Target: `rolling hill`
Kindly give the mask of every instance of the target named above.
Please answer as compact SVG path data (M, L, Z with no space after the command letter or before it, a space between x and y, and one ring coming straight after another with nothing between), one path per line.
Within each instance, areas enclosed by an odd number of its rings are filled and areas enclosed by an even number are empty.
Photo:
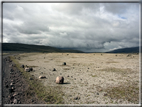
M54 47L39 45L32 45L28 44L14 43L2 43L2 51L12 51L27 52L64 52L79 53L84 53L82 51L74 50L62 50Z
M111 51L105 53L139 53L139 47L132 47L130 48L126 48L118 49Z

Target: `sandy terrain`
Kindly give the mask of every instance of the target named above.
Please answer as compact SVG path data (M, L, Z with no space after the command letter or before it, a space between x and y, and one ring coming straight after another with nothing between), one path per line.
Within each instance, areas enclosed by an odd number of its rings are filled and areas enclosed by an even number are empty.
M139 55L137 54L131 54L130 56L126 56L129 54L121 54L93 53L89 54L81 53L42 53L44 54L38 53L24 53L15 57L20 57L19 63L30 66L33 66L34 72L30 72L32 76L33 75L38 78L40 75L44 75L48 78L41 80L45 86L53 86L60 85L55 83L55 80L57 76L63 76L65 80L65 84L61 85L64 96L63 96L65 104L118 104L116 103L123 104L139 104L139 99L138 101L139 96L137 94L136 101L132 101L127 99L127 98L124 99L120 97L120 98L111 97L111 95L108 90L112 89L114 87L122 87L122 89L125 89L125 86L132 87L130 86L134 85L134 87L139 87ZM135 90L138 92L132 91L134 94L139 92L139 90ZM64 61L68 65L62 65ZM56 71L52 71L55 67ZM130 97L134 97L131 94Z

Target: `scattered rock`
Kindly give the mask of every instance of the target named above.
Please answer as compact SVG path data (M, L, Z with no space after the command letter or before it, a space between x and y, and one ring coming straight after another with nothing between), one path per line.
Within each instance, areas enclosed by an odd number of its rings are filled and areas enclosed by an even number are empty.
M10 83L10 86L13 87L13 83Z
M64 62L63 65L66 65L66 62Z
M104 96L107 96L107 93L104 93Z
M62 75L62 73L59 74Z
M73 79L76 80L76 78Z
M24 68L24 65L21 65L21 68Z
M33 80L33 78L29 77L29 80Z
M10 68L10 72L13 72L15 70L11 69Z
M15 104L17 104L17 99L14 99L13 102Z
M96 94L99 95L99 93Z
M81 98L77 96L77 97L74 98L74 100L79 100Z
M30 72L30 69L29 68L25 68L25 69L26 72Z
M132 55L128 54L127 57L130 57Z
M63 84L64 82L64 77L60 76L59 75L56 79L56 83L59 84Z
M10 86L6 85L6 89L7 88Z
M54 71L56 71L55 67L53 70Z
M10 93L14 92L14 90L10 88L9 90L9 94Z
M30 66L29 71L33 71L33 68L31 67Z
M69 76L70 75L66 76L69 77Z
M45 76L39 76L39 79L43 79L47 77Z
M13 96L19 95L18 94L18 93L14 93Z

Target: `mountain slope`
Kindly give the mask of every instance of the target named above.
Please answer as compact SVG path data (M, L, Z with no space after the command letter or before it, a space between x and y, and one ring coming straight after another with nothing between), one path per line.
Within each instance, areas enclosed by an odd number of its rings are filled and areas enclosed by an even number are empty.
M126 48L118 49L111 51L105 53L139 53L139 47L132 47L130 48Z
M15 43L2 43L2 51L15 51L30 52L71 52L78 53L82 53L82 51L74 50L61 50L57 48L48 46L38 45L31 45L27 44Z

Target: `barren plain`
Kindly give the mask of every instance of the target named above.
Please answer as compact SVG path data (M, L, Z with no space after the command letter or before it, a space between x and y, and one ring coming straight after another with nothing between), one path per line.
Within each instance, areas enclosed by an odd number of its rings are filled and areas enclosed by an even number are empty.
M32 66L34 71L28 73L35 76L38 80L41 75L48 77L46 78L41 80L44 86L49 87L53 87L57 86L61 87L61 91L65 94L62 94L64 101L65 104L138 104L139 102L139 54L121 54L99 53L24 53L17 56L15 56L15 57L21 65L23 64L28 66ZM63 76L64 78L64 84L57 84L56 85L55 80L57 76ZM55 67L56 71L52 71ZM63 65L64 62L66 62L66 65ZM20 57L20 59L16 58Z

